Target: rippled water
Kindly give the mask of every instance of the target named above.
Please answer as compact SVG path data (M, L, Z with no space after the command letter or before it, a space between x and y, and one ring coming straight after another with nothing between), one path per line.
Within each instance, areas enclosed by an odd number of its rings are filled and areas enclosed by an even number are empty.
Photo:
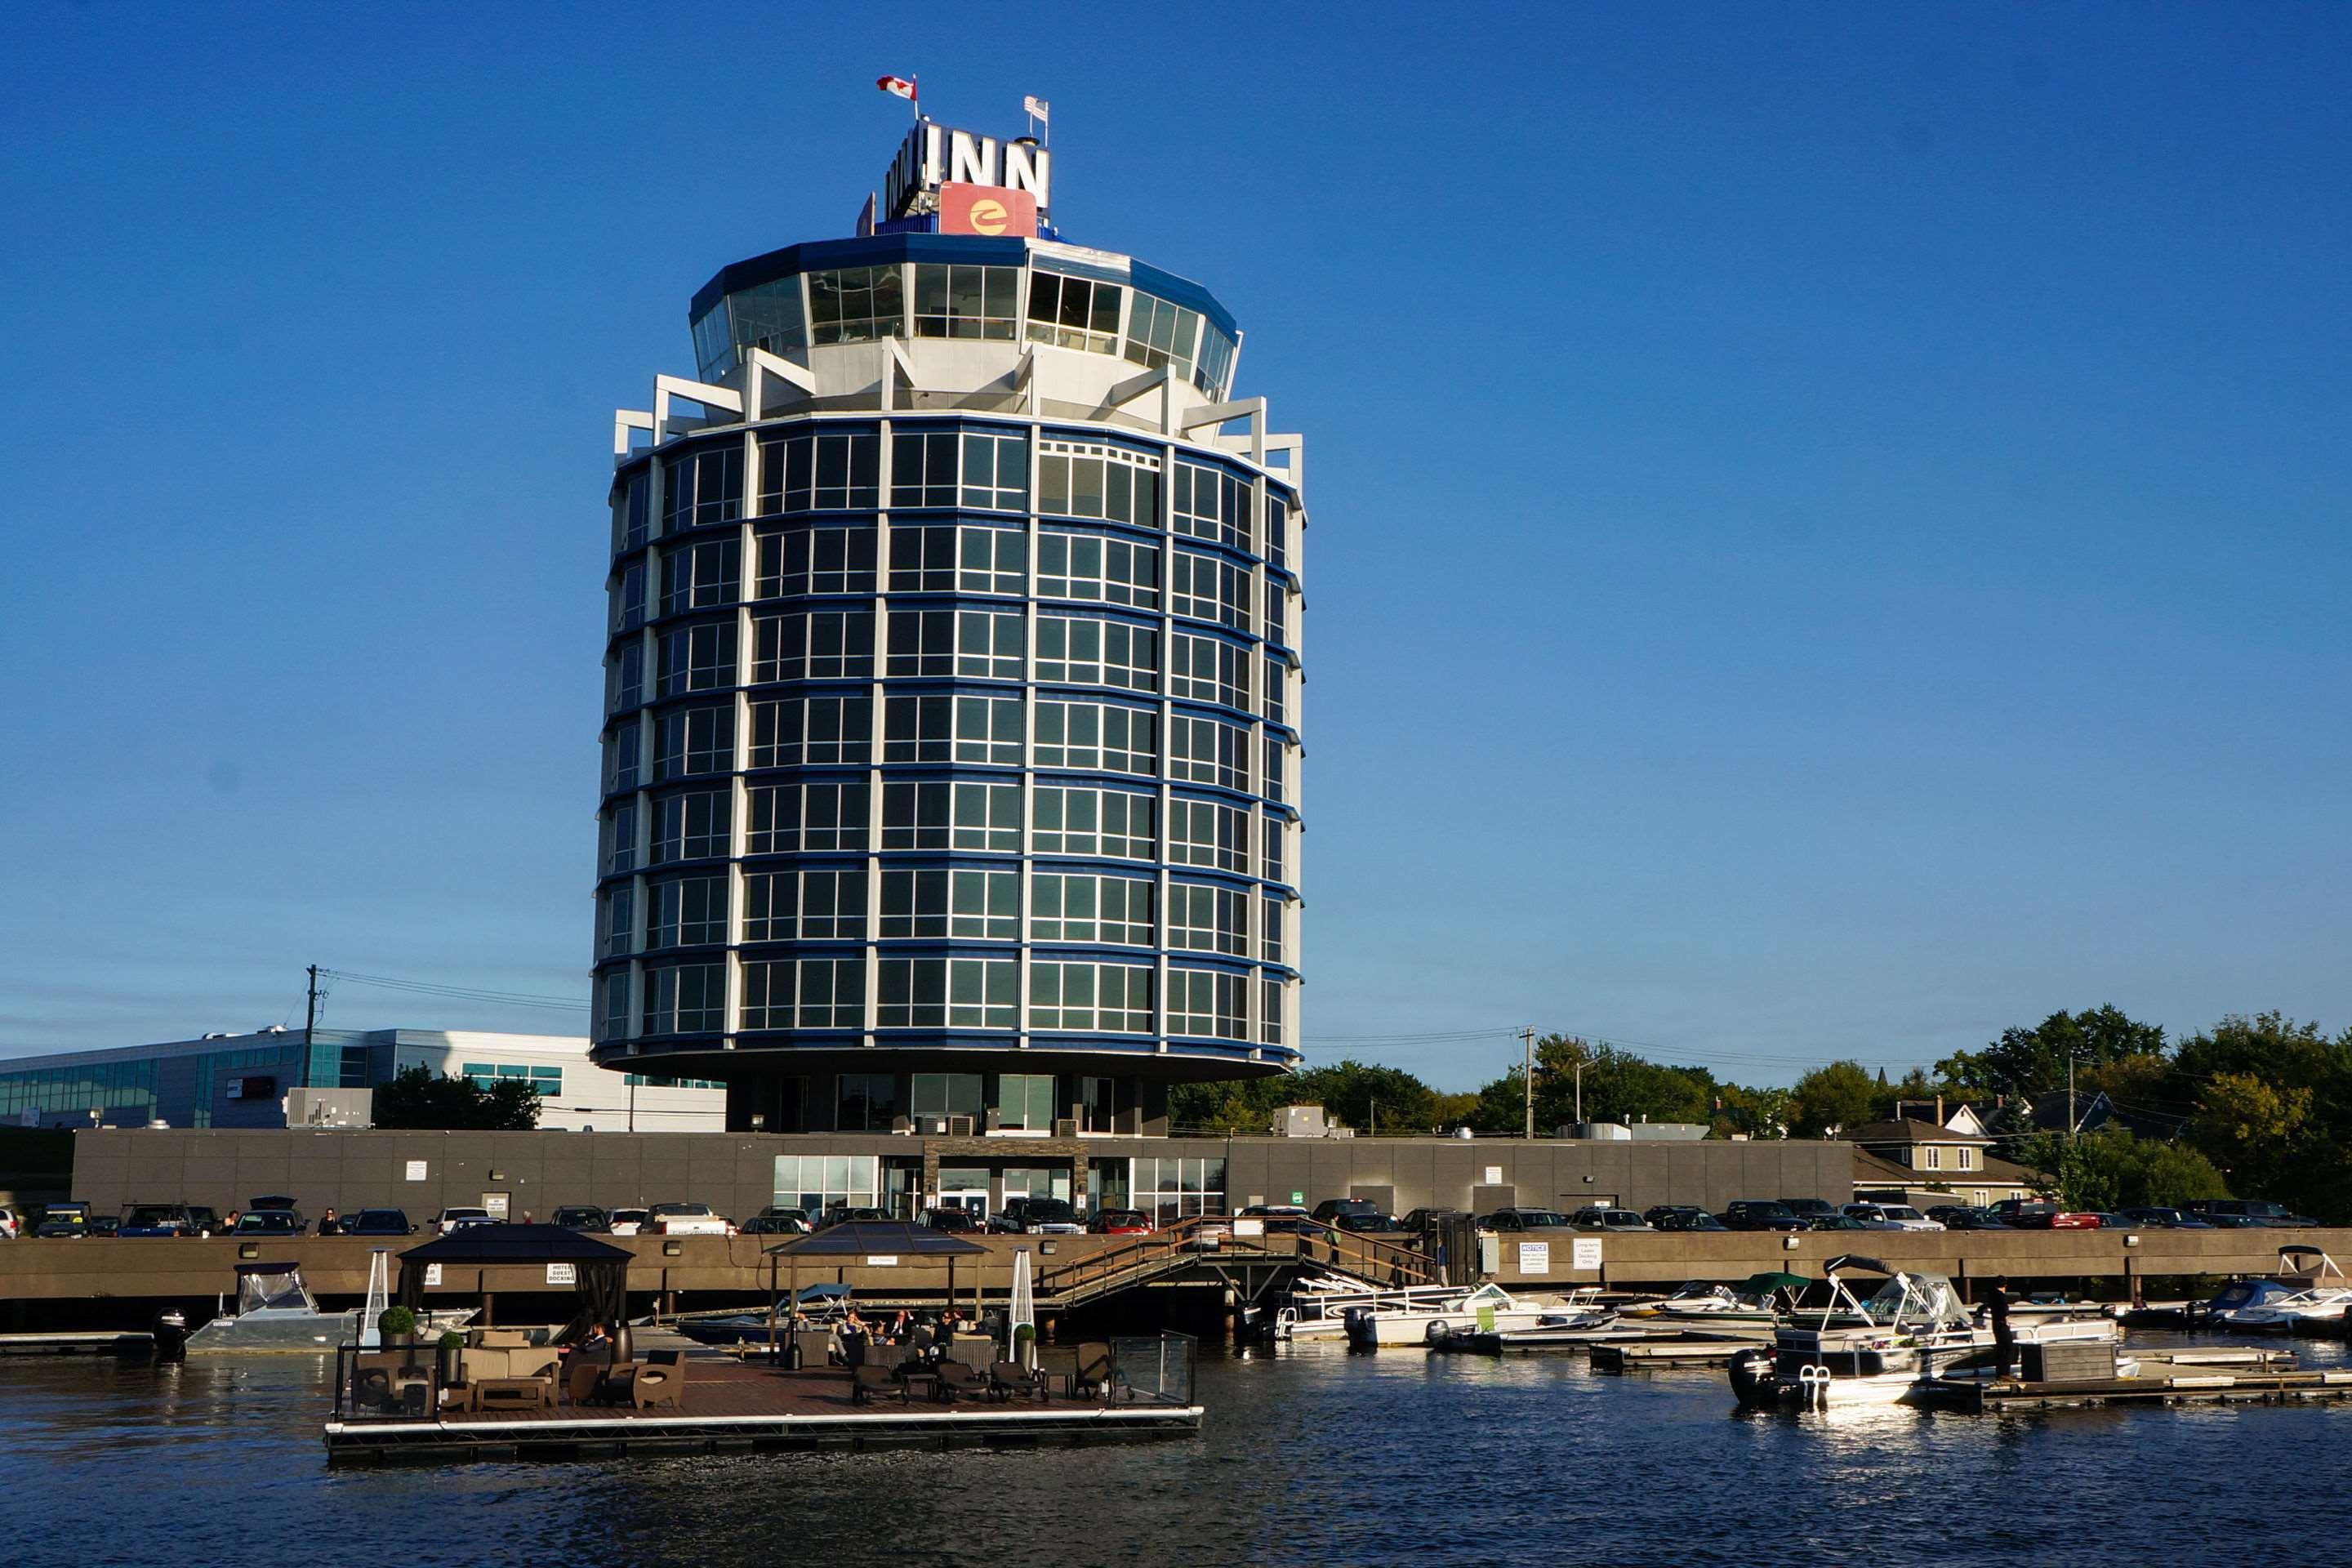
M2260 1552L2265 1560L2306 1564L2352 1559L2352 1501L2336 1481L2352 1450L2352 1406L2183 1408L1977 1417L1896 1409L1802 1415L1737 1414L1720 1371L1600 1374L1579 1355L1496 1360L1310 1348L1207 1361L1199 1382L1210 1422L1199 1438L1079 1449L835 1454L329 1470L319 1439L323 1375L314 1363L274 1360L161 1368L74 1359L0 1363L9 1427L0 1448L0 1492L14 1521L0 1546L9 1563L831 1563L884 1560L941 1563L2119 1563ZM2343 1345L2301 1342L2305 1364L2344 1364Z

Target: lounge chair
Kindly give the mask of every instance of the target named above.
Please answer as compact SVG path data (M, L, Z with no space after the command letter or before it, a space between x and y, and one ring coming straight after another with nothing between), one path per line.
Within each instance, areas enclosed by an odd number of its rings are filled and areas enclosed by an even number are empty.
M1054 1380L1059 1379L1062 1391L1066 1394L1076 1393L1079 1368L1079 1351L1075 1347L1041 1347L1035 1350L1036 1372L1051 1385Z
M1009 1399L1015 1394L1031 1396L1043 1403L1047 1398L1045 1379L1013 1363L998 1361L991 1363L988 1376L991 1392L1002 1398Z
M593 1352L573 1358L564 1370L566 1394L572 1405L584 1405L603 1398L608 1374L614 1369L608 1354L598 1356Z
M852 1404L856 1405L869 1404L879 1394L896 1393L903 1403L909 1403L908 1387L895 1375L894 1369L868 1364L852 1368Z
M1081 1342L1077 1349L1077 1370L1072 1384L1072 1393L1090 1393L1107 1399L1110 1397L1117 1373L1116 1359L1107 1342Z
M612 1369L606 1386L614 1402L625 1402L639 1411L656 1405L682 1407L682 1391L687 1379L687 1364L682 1352L675 1351L655 1351L643 1360Z
M984 1395L990 1391L991 1382L986 1374L959 1361L949 1360L940 1363L937 1369L940 1381L942 1397L950 1403L957 1394Z

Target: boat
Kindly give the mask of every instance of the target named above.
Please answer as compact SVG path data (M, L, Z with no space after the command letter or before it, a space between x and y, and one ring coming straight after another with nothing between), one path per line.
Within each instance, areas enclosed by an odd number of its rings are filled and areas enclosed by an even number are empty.
M1995 1364L2000 1352L1990 1329L1975 1321L1948 1278L1937 1274L1895 1268L1874 1258L1845 1254L1824 1264L1824 1291L1818 1310L1805 1305L1775 1331L1771 1347L1758 1346L1736 1354L1728 1371L1733 1390L1743 1406L1794 1406L1812 1409L1916 1402L1922 1380ZM2011 1326L2013 1343L2113 1342L2120 1336L2115 1320L2104 1315L2049 1318ZM1841 1269L1883 1277L1883 1283L1866 1299L1857 1295Z
M1358 1348L1408 1344L1426 1346L1463 1328L1483 1332L1505 1332L1538 1328L1548 1316L1557 1317L1569 1312L1569 1303L1556 1297L1515 1298L1492 1281L1475 1288L1454 1303L1350 1307L1342 1314L1347 1342Z
M1651 1321L1663 1331L1697 1334L1709 1337L1769 1339L1811 1281L1801 1277L1776 1271L1757 1273L1737 1285L1694 1281L1663 1300L1625 1310L1625 1317Z
M678 1333L705 1345L724 1346L753 1342L767 1343L773 1337L787 1337L795 1326L790 1315L775 1318L765 1310L714 1312L672 1318L668 1322ZM846 1318L853 1302L853 1289L843 1284L824 1283L803 1287L794 1298L801 1328L829 1328Z
M1543 1312L1535 1326L1522 1329L1481 1330L1475 1320L1428 1342L1431 1350L1488 1354L1586 1347L1599 1342L1648 1337L1649 1330L1624 1323L1617 1310L1602 1304L1599 1287L1586 1287L1571 1292L1559 1309Z
M343 1342L366 1339L366 1309L330 1313L321 1310L303 1281L299 1265L291 1262L254 1262L236 1264L236 1300L234 1312L216 1316L186 1337L185 1349L190 1355L268 1352L328 1352ZM476 1315L474 1309L420 1310L415 1332L420 1341L467 1323Z
M2278 1271L2273 1278L2233 1281L2208 1303L2207 1316L2214 1326L2244 1331L2283 1333L2341 1327L2347 1321L2347 1308L2352 1308L2352 1285L2331 1257L2319 1247L2297 1244L2280 1247Z
M1276 1310L1271 1331L1276 1341L1343 1341L1346 1337L1345 1314L1352 1309L1455 1308L1472 1292L1470 1286L1432 1286L1384 1288L1352 1275L1337 1273L1300 1279L1291 1289L1286 1305Z

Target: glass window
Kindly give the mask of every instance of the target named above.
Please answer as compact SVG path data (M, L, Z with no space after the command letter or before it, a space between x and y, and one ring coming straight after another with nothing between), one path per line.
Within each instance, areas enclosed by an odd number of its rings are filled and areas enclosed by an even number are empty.
M838 1079L837 1127L846 1131L890 1131L900 1110L894 1074L841 1074ZM824 1157L801 1157L798 1164L823 1168ZM791 1156L778 1159L780 1194L783 1191L782 1168ZM821 1196L816 1206L821 1205L831 1200ZM779 1195L780 1204L793 1201ZM822 1184L821 1174L813 1184Z
M1037 624L1038 647L1035 679L1045 682L1118 687L1148 693L1158 689L1158 630L1095 617L1041 615Z
M1019 697L998 698L959 696L954 699L956 715L955 762L1018 766L1023 763L1024 704Z
M1190 379L1192 374L1202 321L1198 313L1139 291L1133 296L1123 353L1130 362L1154 368L1171 364L1180 377Z
M1053 1130L1055 1078L1049 1074L1007 1074L998 1076L998 1128L1008 1130L1049 1132Z
M863 939L866 928L867 884L865 869L860 868L795 871L751 871L745 875L744 942Z
M757 347L780 356L809 346L802 297L802 279L796 275L744 289L726 297L732 317L732 342L744 348ZM719 368L719 375L738 363L738 356L730 353ZM707 368L702 378L709 382L716 378Z
M1046 531L1039 535L1039 597L1097 601L1144 609L1155 609L1159 605L1160 547L1130 541Z
M902 273L897 265L822 270L807 275L813 341L819 345L874 340L904 334L904 304Z
M1280 1045L1284 1040L1285 1001L1286 987L1283 981L1267 977L1260 982L1261 1002L1259 1023L1259 1038L1263 1044Z
M1248 630L1250 618L1248 607L1251 574L1234 563L1191 551L1180 550L1175 552L1171 578L1171 608L1179 615L1216 621L1237 629Z
M1156 856L1158 800L1153 796L1121 791L1042 784L1035 788L1033 852L1043 855L1103 856L1150 860Z
M646 970L647 989L646 1027L647 1034L719 1033L723 1029L726 1006L725 964L710 963L659 967Z
M1122 287L1104 280L1064 277L1041 270L1033 270L1028 314L1028 336L1032 342L1104 354L1117 353Z
M1034 760L1038 767L1113 771L1155 775L1158 771L1158 714L1150 711L1103 703L1041 699L1036 705L1037 735Z
M1286 881L1287 823L1280 817L1269 816L1265 819L1262 841L1262 863L1260 876L1265 879L1279 882Z
M1181 459L1175 466L1171 510L1175 532L1244 550L1251 548L1250 516L1254 492L1251 484L1222 467Z
M901 426L893 432L892 484L892 509L955 507L961 471L958 431Z
M1027 434L968 431L963 434L961 503L966 508L1026 510L1029 489Z
M634 791L642 783L642 729L637 721L633 719L623 723L606 737L604 745L604 791L608 794Z
M719 607L733 604L740 596L740 540L730 537L663 552L661 558L662 577L661 615L669 616L698 608Z
M742 515L743 482L743 448L739 439L668 458L665 464L666 502L664 515L664 532L737 520Z
M982 1075L974 1074L919 1073L911 1075L911 1108L914 1114L924 1116L961 1115L977 1118L982 1114L984 1104Z
M1117 1131L1117 1079L1108 1077L1082 1076L1076 1079L1076 1092L1073 1107L1081 1132L1106 1133ZM1125 1206L1123 1203L1105 1203L1097 1206Z
M1246 710L1249 706L1247 678L1252 656L1247 648L1218 637L1180 632L1171 637L1169 695Z
M799 611L755 616L752 622L753 644L751 681L755 684L782 680L871 679L875 667L875 615L870 609L854 609Z
M735 710L731 706L681 709L660 714L656 721L656 779L662 781L692 774L731 771L733 763Z
M636 951L634 887L624 884L608 889L601 895L599 916L600 957L625 956Z
M1269 487L1265 498L1265 535L1268 558L1277 566L1287 567L1289 549L1290 502Z
M879 936L886 939L949 937L1003 941L1018 940L1018 887L1016 872L938 868L934 869L887 869L883 872Z
M1288 752L1286 744L1278 737L1270 734L1264 738L1263 755L1262 791L1265 797L1278 804L1287 802L1286 773Z
M1153 1029L1154 971L1132 965L1033 961L1030 970L1029 1026L1035 1030L1076 1029L1148 1033Z
M616 553L636 549L647 542L651 479L649 469L641 467L634 471L621 483L614 505L614 550Z
M635 868L637 848L637 809L634 800L616 803L604 813L602 834L602 848L604 872L609 875L628 871Z
M600 1039L625 1039L631 1034L634 1021L631 974L625 969L601 975L596 984L600 994L598 1016L601 1021Z
M1158 1223L1168 1224L1204 1213L1216 1214L1226 1210L1225 1162L1223 1158L1196 1159L1138 1157L1131 1162L1132 1204L1155 1216Z
M1247 956L1246 895L1237 889L1213 885L1177 881L1170 885L1168 899L1169 946L1239 956Z
M751 702L748 766L754 769L809 765L866 765L872 758L872 700L868 695L827 695Z
M718 790L668 795L655 803L651 863L658 865L683 859L717 858L728 855L730 839L731 792Z
M965 527L958 530L958 552L957 588L962 592L1016 595L1024 594L1027 581L1027 537L1017 529Z
M1170 802L1168 815L1169 837L1168 858L1174 863L1198 866L1235 873L1246 872L1247 812L1221 803L1177 797Z
M762 437L761 444L761 488L760 504L761 514L874 510L879 505L879 434L874 430L817 428Z
M763 599L814 595L870 594L876 590L879 531L871 526L797 529L765 532L757 537L754 597Z
M884 959L880 964L877 1017L878 1027L1017 1028L1018 1025L1018 963L1013 959ZM977 1075L916 1075L916 1114L927 1114L923 1084L926 1078L971 1078L976 1085ZM977 1114L959 1110L955 1114Z
M915 300L916 336L1012 341L1015 335L1021 268L1013 267L949 264L919 264L916 268Z
M1169 1033L1245 1041L1248 1037L1244 1020L1244 976L1223 972L1171 968L1169 973Z
M863 958L748 961L743 963L742 1028L858 1028L864 1026L864 963Z
M746 853L753 855L793 852L863 851L868 845L869 785L864 781L851 783L814 782L779 785L752 785L748 791Z
M1156 884L1145 879L1080 873L1039 872L1032 877L1031 938L1042 942L1097 942L1148 946L1154 942Z
M1264 716L1271 722L1287 724L1289 667L1286 659L1269 655L1264 661Z
M646 943L649 951L685 946L723 943L728 936L728 881L723 876L707 876L656 881L648 889L648 925Z
M1177 713L1169 720L1169 774L1173 779L1244 791L1249 787L1248 752L1251 735L1246 728L1220 720Z
M1118 445L1042 438L1039 447L1039 511L1061 515L1101 519L1155 528L1160 526L1159 491L1161 458Z
M1267 963L1283 963L1285 953L1286 900L1279 897L1261 897L1260 956Z
M646 653L641 642L633 641L624 646L614 654L607 665L607 713L616 713L638 707L646 700Z
M1234 340L1204 318L1202 324L1200 363L1193 374L1194 384L1210 398L1223 399L1230 384L1234 362L1238 345Z
M645 562L635 562L623 569L608 591L611 632L621 633L635 630L645 623L646 609L646 569Z
M984 679L1022 679L1024 617L1020 611L895 610L889 616L889 647L887 674L894 677L959 676Z
M658 638L659 660L658 695L665 698L735 685L737 627L732 620L670 629Z

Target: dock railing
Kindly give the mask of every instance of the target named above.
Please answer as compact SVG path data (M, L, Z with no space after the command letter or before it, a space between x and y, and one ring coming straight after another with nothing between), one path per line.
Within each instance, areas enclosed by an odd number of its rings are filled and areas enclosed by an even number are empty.
M1139 1399L1192 1406L1195 1402L1199 1340L1177 1331L1163 1331L1152 1335L1112 1336L1109 1342L1117 1369L1112 1398Z

